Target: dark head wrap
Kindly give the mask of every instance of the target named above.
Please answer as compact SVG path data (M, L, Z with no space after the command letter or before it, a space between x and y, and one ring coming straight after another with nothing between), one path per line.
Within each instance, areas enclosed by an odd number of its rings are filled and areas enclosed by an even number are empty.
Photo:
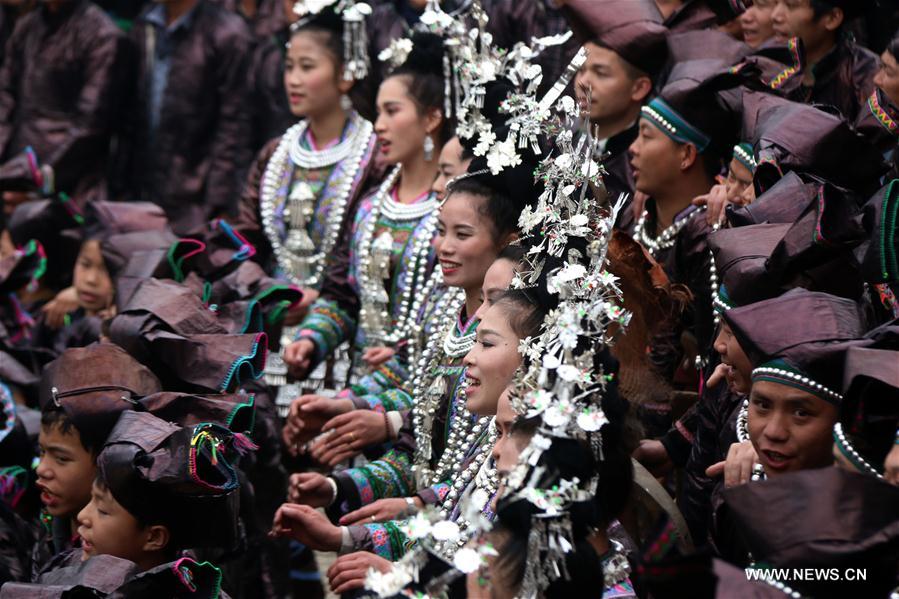
M142 398L139 402L141 409L151 413L161 419L183 426L191 426L207 422L221 425L236 433L251 434L255 423L255 395L240 392L231 394L200 395L170 392L161 392Z
M717 274L720 282L717 297L713 298L714 309L719 313L740 306L777 296L779 292L775 283L767 274L766 266L772 252L789 228L788 224L761 224L751 226L723 229L711 234L709 238L709 245L714 257Z
M807 181L794 172L790 172L775 183L772 187L756 198L754 202L738 208L728 207L727 217L731 226L737 227L755 224L772 223L793 223L809 209L810 205L820 197L826 197L835 190L832 185L812 180Z
M894 588L899 560L899 488L876 479L833 466L785 474L775 479L737 486L724 491L725 502L740 529L742 537L756 562L779 568L859 568L866 573L865 580L789 581L789 586L804 595L827 599L848 596L887 597Z
M122 202L96 201L88 204L84 209L85 227L85 237L90 238L100 239L114 235L143 231L159 231L168 230L168 222L164 211L156 204L148 202Z
M37 241L44 250L47 260L43 283L53 289L60 289L67 285L70 280L81 242L81 225L84 220L72 201L52 200L37 200L24 203L17 207L9 219L7 226L12 242L18 247L24 246L32 240Z
M12 254L0 260L0 296L15 292L28 285L34 286L46 272L47 266L47 259L42 245L37 240L30 240Z
M229 548L237 538L238 475L233 462L239 454L255 447L244 437L216 424L202 423L187 427L180 427L144 412L128 412L122 415L97 460L98 476L119 503L142 523L167 523L178 548L213 547Z
M671 34L668 38L668 44L672 63L676 63L694 60L702 60L711 59L720 61L729 65L738 63L752 51L750 47L724 32L713 29L704 29Z
M733 147L738 140L739 118L732 108L733 103L725 100L722 94L725 90L731 90L740 84L750 73L726 68L726 64L716 60L696 60L677 64L672 71L667 84L659 96L643 107L643 118L654 125L666 135L678 143L690 143L696 146L698 152L723 160L731 154Z
M886 169L882 155L863 137L854 131L844 119L812 106L789 101L769 94L747 92L744 97L744 138L753 142L758 165L755 175L757 196L768 189L788 171L796 171L821 177L839 186L862 193L872 193L872 182L877 182Z
M889 283L899 281L899 180L893 180L877 192L866 204L859 220L866 233L867 239L856 249L856 256L861 265L862 275L868 283Z
M241 334L230 334L225 324L259 324L255 305L247 304L246 319L221 319L188 288L169 281L149 279L140 284L123 310L110 322L109 333L110 339L124 348L159 376L166 390L192 392L222 392L236 389L243 382L260 378L265 363L267 339L265 333Z
M841 393L844 357L849 348L860 343L859 339L864 333L864 324L859 306L854 301L823 293L796 288L778 297L726 311L723 315L753 365L753 380L767 380L798 388L824 400L838 405L842 399Z
M122 412L134 409L137 399L162 390L160 383L151 371L136 361L118 346L106 343L100 343L81 348L67 349L61 356L46 367L40 382L39 398L42 411L61 410L78 431L85 446L99 450Z
M580 42L593 42L614 52L631 65L656 79L668 60L668 48L666 42L668 31L662 24L662 18L655 3L650 0L570 0L561 8Z
M183 281L188 272L195 272L206 280L215 280L224 276L236 269L239 265L255 255L256 249L240 233L224 220L216 219L192 232L170 249L168 259L173 276L178 281Z

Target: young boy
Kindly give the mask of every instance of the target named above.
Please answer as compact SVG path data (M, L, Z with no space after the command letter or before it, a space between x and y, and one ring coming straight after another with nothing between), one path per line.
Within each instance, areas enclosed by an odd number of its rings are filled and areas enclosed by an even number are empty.
M90 502L92 482L96 476L95 460L120 414L133 408L135 398L162 391L159 381L152 373L117 346L109 344L96 344L88 347L66 350L59 358L48 365L41 380L39 397L42 413L39 437L40 459L36 472L38 486L48 519L48 525L35 549L33 573L37 574L52 556L72 546L76 536L75 516Z
M79 557L82 562L105 554L133 561L142 572L174 561L182 549L218 547L228 550L237 538L238 478L231 459L248 446L242 437L217 424L205 423L184 427L162 420L148 413L128 411L122 414L104 449L97 458L97 475L93 483L90 502L78 513L78 533L83 542Z

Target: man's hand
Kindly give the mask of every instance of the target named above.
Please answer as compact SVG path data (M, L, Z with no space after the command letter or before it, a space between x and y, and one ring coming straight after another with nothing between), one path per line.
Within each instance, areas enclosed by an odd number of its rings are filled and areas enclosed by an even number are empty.
M326 507L332 503L334 493L332 485L323 474L311 472L292 474L289 479L288 492L288 499L290 503L306 505L313 507Z
M752 474L753 467L758 461L757 455L750 441L745 441L740 443L735 443L730 446L726 459L711 466L706 470L706 475L713 478L723 475L725 488L729 488L750 482Z
M338 551L341 546L341 532L339 528L330 523L326 516L310 506L286 503L279 508L274 517L273 526L269 536L276 537L288 537L298 541L314 550L323 551Z

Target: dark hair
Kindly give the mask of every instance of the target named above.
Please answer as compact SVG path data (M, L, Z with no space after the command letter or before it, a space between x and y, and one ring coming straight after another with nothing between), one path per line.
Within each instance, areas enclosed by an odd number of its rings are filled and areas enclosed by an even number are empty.
M426 32L415 32L412 37L413 47L405 62L391 73L388 77L401 77L405 82L408 94L416 105L419 114L423 115L434 108L440 110L442 115L442 123L436 134L435 146L441 147L453 137L455 127L449 115L443 114L444 105L443 52L443 38L435 34Z
M91 435L89 431L81 431L62 409L58 409L54 408L43 409L41 416L41 426L48 428L58 428L62 434L68 434L73 429L77 435L82 446L95 457L97 456L104 446L106 439L104 435L102 439L97 435Z
M305 21L301 21L291 28L290 39L302 33L306 33L311 34L325 51L330 54L338 71L343 66L344 52L343 36L340 32L332 28L326 26L314 20Z
M447 198L456 193L465 193L486 199L477 209L480 214L491 219L494 241L498 242L508 235L518 230L518 218L522 209L505 194L483 184L473 177L465 177L452 183L447 192Z
M117 500L114 494L106 479L102 468L98 468L94 483L102 489L108 491L124 510L128 512L137 522L140 528L145 529L151 526L158 525L165 526L169 532L169 541L162 551L167 555L175 556L183 549L188 548L182 546L183 544L178 538L178 527L176 523L176 516L170 515L166 505L158 505L159 510L150 515L133 512Z
M503 259L507 260L516 264L520 263L526 254L526 248L519 243L511 243L501 250L496 259L498 260Z
M813 17L816 21L820 19L828 13L834 10L837 6L825 0L810 0L810 5L813 11ZM843 12L844 17L843 21L837 31L839 31L845 26L847 21L848 21L845 9Z
M509 289L502 293L494 302L494 306L502 305L509 320L510 326L519 338L535 337L539 335L544 319L544 314L523 289Z
M899 61L899 35L894 36L886 46L886 50L893 56L895 60Z

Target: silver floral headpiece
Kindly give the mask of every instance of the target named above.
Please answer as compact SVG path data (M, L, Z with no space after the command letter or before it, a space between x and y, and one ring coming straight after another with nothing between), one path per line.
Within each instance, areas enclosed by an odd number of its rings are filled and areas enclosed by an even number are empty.
M368 44L367 34L365 26L365 18L372 13L371 7L366 3L353 0L298 0L293 7L293 11L300 19L295 26L303 25L305 19L313 18L324 10L332 6L335 13L341 16L344 25L343 34L344 56L344 79L349 81L365 79L369 71Z

